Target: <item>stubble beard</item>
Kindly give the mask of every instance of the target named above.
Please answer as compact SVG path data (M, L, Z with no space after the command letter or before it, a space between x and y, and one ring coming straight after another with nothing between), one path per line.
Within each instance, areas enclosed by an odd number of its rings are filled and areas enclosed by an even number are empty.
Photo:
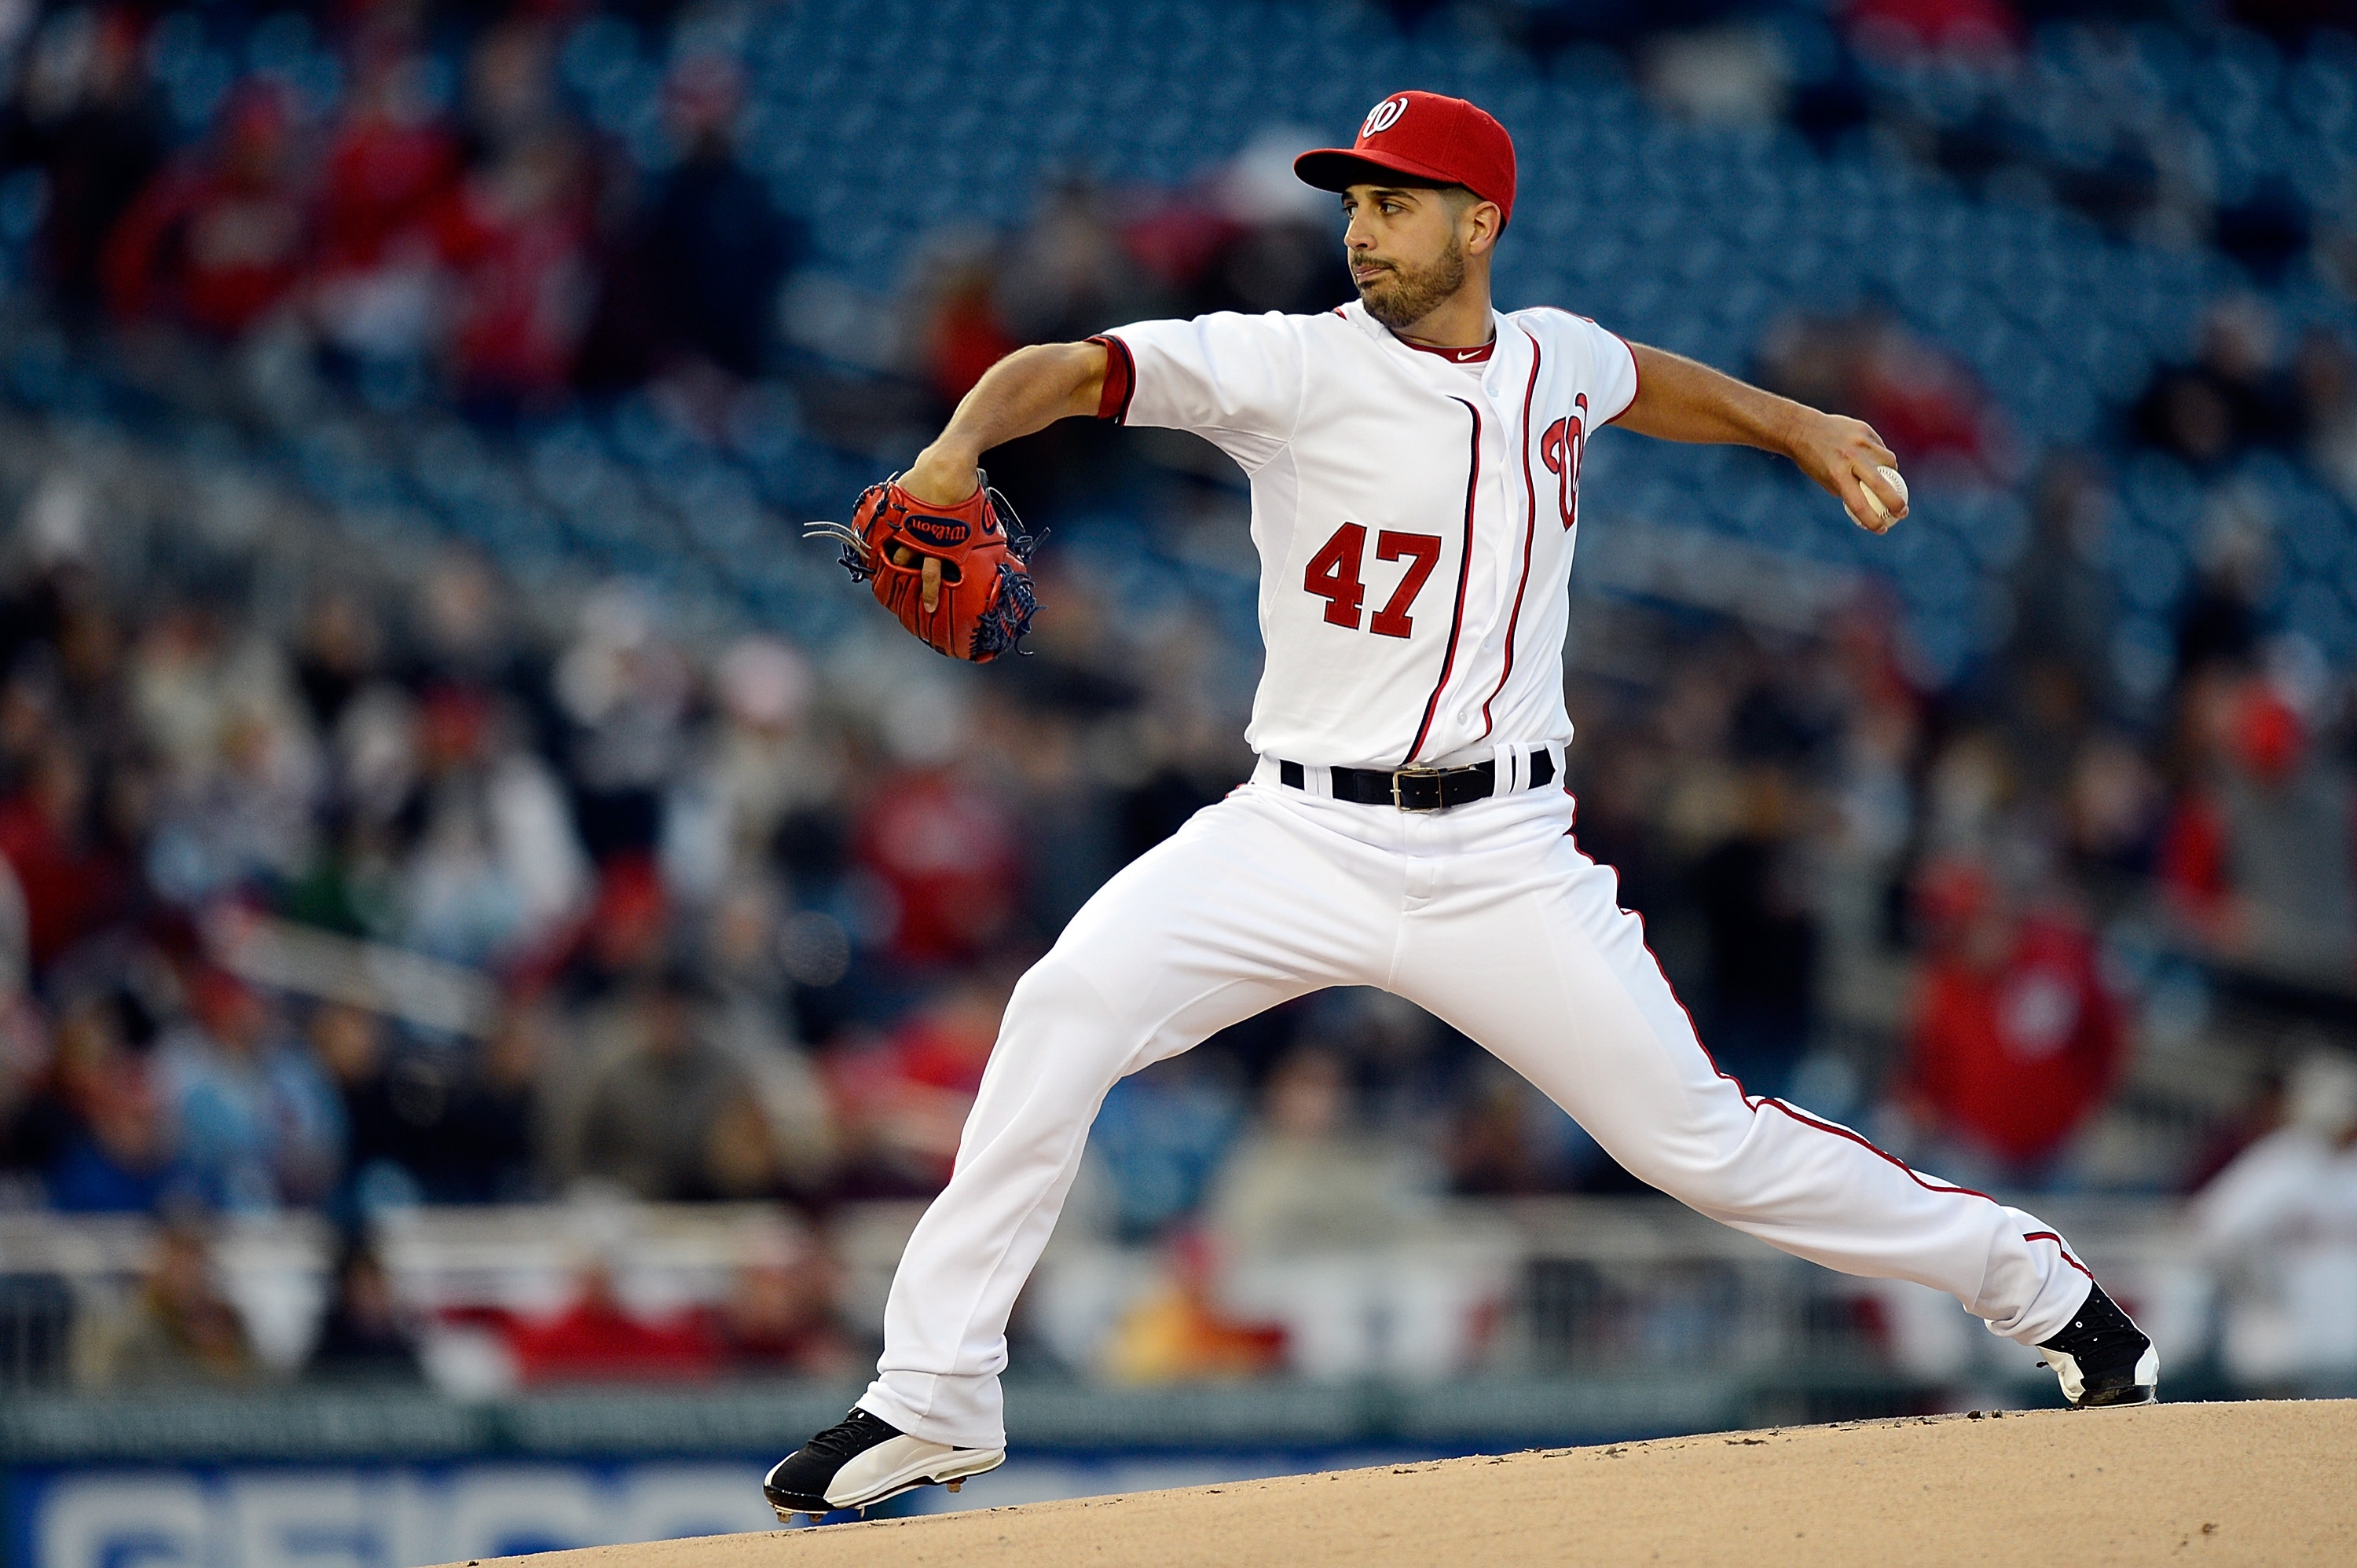
M1453 232L1441 254L1429 265L1414 271L1396 263L1372 283L1359 286L1362 302L1369 314L1392 331L1403 331L1422 319L1462 287L1466 275L1465 257L1459 242Z

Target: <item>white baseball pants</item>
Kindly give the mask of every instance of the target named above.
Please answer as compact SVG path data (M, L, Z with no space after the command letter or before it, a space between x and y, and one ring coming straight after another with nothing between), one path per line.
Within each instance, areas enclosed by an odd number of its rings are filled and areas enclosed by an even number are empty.
M1702 1212L1787 1251L1852 1274L1911 1280L1952 1294L1996 1333L2030 1345L2060 1330L2085 1299L2092 1281L2054 1231L2026 1213L1916 1173L1851 1132L1780 1101L1751 1097L1717 1069L1616 893L1615 874L1584 856L1569 836L1573 801L1561 789L1524 789L1429 814L1343 802L1282 785L1265 758L1254 779L1108 881L1017 987L963 1137L953 1176L915 1228L890 1290L878 1375L859 1405L904 1432L955 1446L1002 1446L1006 1323L1072 1184L1092 1118L1114 1081L1276 1004L1327 986L1375 985L1420 1004L1534 1081L1632 1174Z

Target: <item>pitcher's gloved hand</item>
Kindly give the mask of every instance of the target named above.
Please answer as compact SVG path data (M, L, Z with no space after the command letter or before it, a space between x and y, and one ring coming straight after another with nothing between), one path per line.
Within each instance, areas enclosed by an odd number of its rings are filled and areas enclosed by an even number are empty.
M813 523L806 534L842 542L841 564L914 635L943 655L980 663L1017 647L1037 610L1028 563L1037 539L1018 532L1021 522L979 473L974 492L953 507L934 506L917 500L894 478L862 492L850 524Z

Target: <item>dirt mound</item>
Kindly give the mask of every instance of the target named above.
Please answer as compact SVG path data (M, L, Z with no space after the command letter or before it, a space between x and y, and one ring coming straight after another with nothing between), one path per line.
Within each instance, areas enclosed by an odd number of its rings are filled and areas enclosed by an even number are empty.
M1748 1568L2054 1560L2078 1564L2169 1562L2357 1563L2357 1401L2162 1405L2130 1411L1934 1417L1708 1435L1422 1464L759 1534L601 1548L511 1561L543 1568L887 1568L1124 1564L1125 1568L1396 1568L1397 1564L1521 1565L1554 1563L1730 1563Z

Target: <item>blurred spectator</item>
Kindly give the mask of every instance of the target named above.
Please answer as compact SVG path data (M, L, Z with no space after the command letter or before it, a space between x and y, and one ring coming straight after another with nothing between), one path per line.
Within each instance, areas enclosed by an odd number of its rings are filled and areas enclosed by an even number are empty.
M1119 852L1124 865L1172 835L1199 811L1222 798L1249 768L1239 768L1234 736L1222 733L1211 716L1198 711L1174 711L1157 703L1141 715L1139 769L1145 777L1123 790L1119 801Z
M1384 1242L1417 1216L1435 1189L1428 1172L1394 1141L1371 1137L1353 1129L1350 1089L1342 1060L1326 1050L1304 1048L1277 1064L1265 1087L1261 1118L1239 1141L1211 1197L1208 1213L1222 1242L1240 1257L1281 1258L1308 1251Z
M199 761L159 802L158 854L150 872L160 891L189 903L220 888L292 878L307 866L314 852L314 817L321 773L310 737L290 707L238 704L221 714L217 757Z
M2233 1375L2272 1386L2300 1387L2304 1380L2343 1379L2357 1369L2357 1061L2342 1051L2319 1051L2296 1063L2288 1087L2287 1123L2252 1144L2200 1193L2191 1214L2210 1254L2239 1273L2245 1289L2235 1296L2223 1326L2222 1354Z
M1453 1194L1505 1197L1574 1191L1606 1193L1647 1190L1616 1164L1575 1121L1521 1076L1486 1055L1479 1056L1453 1096L1455 1110L1443 1144Z
M2254 665L2263 627L2260 605L2271 588L2274 564L2266 540L2232 519L2207 542L2199 579L2176 613L2174 632L2178 650L2171 690L2185 695L2205 675L2240 676Z
M1287 1330L1277 1324L1238 1321L1219 1302L1221 1272L1203 1236L1183 1230L1164 1250L1165 1281L1122 1314L1098 1358L1104 1376L1121 1384L1147 1385L1265 1375L1283 1369Z
M493 13L472 40L466 64L463 88L465 125L472 141L494 156L544 132L561 118L554 61L555 41L550 21L539 14L521 9L503 14Z
M1267 1081L1261 1123L1241 1138L1206 1200L1205 1219L1226 1270L1222 1299L1231 1313L1284 1326L1288 1367L1308 1378L1336 1380L1382 1372L1415 1380L1447 1378L1467 1362L1482 1331L1482 1316L1501 1295L1503 1254L1484 1257L1480 1234L1443 1228L1434 1208L1438 1174L1395 1139L1372 1138L1351 1128L1350 1090L1340 1061L1327 1052L1305 1049L1279 1062Z
M761 1133L769 1140L768 1158L777 1176L792 1189L808 1194L821 1189L836 1159L837 1139L823 1084L804 1047L790 1034L791 999L780 960L775 891L764 883L746 881L725 890L708 914L703 963L714 996L703 1010L706 1028L746 1073L761 1112Z
M337 1111L332 1089L311 1055L285 1038L270 1001L224 971L201 967L188 980L189 1018L163 1037L156 1062L180 1139L182 1163L197 1196L209 1204L233 1209L262 1209L323 1197L337 1170Z
M158 1235L152 1264L135 1296L122 1313L83 1319L75 1353L79 1380L89 1386L131 1389L178 1384L238 1385L254 1381L260 1369L240 1316L219 1292L205 1237L194 1231L172 1226Z
M2050 455L2034 479L2029 498L2031 530L2026 549L2007 585L2016 607L2015 653L2024 660L2050 659L2081 671L2103 668L2109 659L2117 608L2115 586L2103 562L2107 537L2125 523L2109 475L2085 453Z
M26 953L25 915L22 897L5 865L0 863L0 1172L16 1162L8 1157L30 1130L30 1122L45 1113L38 1109L51 1090L59 1056L46 1018L25 993L30 977Z
M996 317L1016 343L1072 341L1108 325L1153 315L1147 281L1123 245L1110 202L1103 192L1077 180L1048 190L1030 223L1019 231L996 274Z
M393 1110L393 1096L386 1081L382 1030L377 1015L357 1007L330 1002L313 1010L308 1027L312 1047L335 1085L340 1101L346 1166L358 1180L368 1181L371 1167L406 1153L403 1117Z
M659 842L662 795L684 750L683 732L693 688L691 672L676 649L661 636L642 596L619 583L596 595L583 607L577 637L559 660L553 676L557 701L572 729L566 757L580 831L590 854L603 863L619 854L651 853Z
M2319 476L2352 508L2357 508L2357 358L2344 338L2321 329L2310 329L2302 338L2293 370L2299 393L2302 431L2308 459Z
M1844 9L1855 42L1863 53L1886 57L1906 53L1950 51L1960 57L1985 60L2010 54L2018 45L2022 29L2020 16L2004 0L1852 0Z
M350 705L380 671L384 652L384 629L374 608L358 589L336 584L315 593L305 614L295 657L296 677L317 732L332 736Z
M432 61L389 46L363 51L341 124L324 157L318 222L320 268L330 280L346 272L364 274L395 258L392 254L426 216L457 174L461 147L440 114Z
M775 209L767 186L737 161L731 129L743 97L737 67L724 57L696 53L674 65L665 93L672 134L685 154L656 184L615 247L584 364L585 376L600 384L634 384L654 375L716 371L748 381L763 370L780 285L804 248L798 227Z
M17 1160L39 1173L48 1205L65 1212L152 1212L180 1192L173 1125L162 1099L149 1057L124 1038L122 1011L113 997L90 997L71 1006L57 1026L49 1081L44 1093L21 1107L15 1127Z
M41 747L24 788L0 805L0 853L12 871L21 909L26 955L36 970L46 967L77 940L120 910L127 892L124 871L95 831L91 773L86 757L68 740L60 736Z
M730 1371L776 1376L841 1377L854 1370L858 1358L834 1318L838 1285L833 1262L817 1247L808 1247L792 1255L750 1260L737 1270L728 1295L713 1316L713 1331L723 1359Z
M1108 1092L1090 1133L1088 1152L1110 1177L1114 1223L1123 1235L1141 1237L1157 1233L1170 1221L1194 1209L1234 1139L1243 1107L1232 1069L1213 1053L1200 1050L1117 1081Z
M298 282L310 239L307 194L303 186L290 108L279 89L250 81L230 94L212 136L164 169L125 212L106 243L102 267L110 306L120 318L167 318L224 338L239 335L287 298Z
M533 1190L530 1138L531 1095L538 1068L533 1026L522 1014L505 1014L492 1037L475 1052L425 1045L389 1046L382 1020L358 1008L330 1003L315 1010L309 1026L312 1046L340 1093L345 1133L343 1207L359 1218L419 1202L477 1202L523 1197Z
M402 888L407 945L473 964L538 950L566 927L588 895L589 870L562 786L537 755L524 748L513 714L476 690L444 684L429 691L418 712L419 829Z
M321 780L319 760L283 649L269 636L254 630L233 639L216 606L187 601L152 618L136 642L126 672L131 711L162 768L156 813L163 820L147 854L148 871L158 890L180 903L193 903L250 876L295 875L306 865L311 848L312 815Z
M553 126L499 150L493 161L470 171L436 212L432 227L436 253L452 276L447 339L450 374L462 402L481 413L502 416L552 407L572 374L576 349L587 321L593 285L587 252L592 194L585 153L570 132Z
M2123 878L2149 870L2164 804L2158 776L2133 745L2117 735L2096 734L2077 747L2065 794L2070 847L2083 868Z
M367 366L407 367L433 347L445 284L434 242L434 219L448 200L460 171L459 141L437 117L430 60L389 48L362 54L347 114L324 156L316 224L313 304L324 338L336 349Z
M963 1128L986 1067L1011 987L1004 977L986 971L960 980L903 1019L888 1038L864 1047L838 1051L829 1064L829 1080L842 1121L849 1184L876 1195L931 1194L948 1180Z
M655 865L642 854L620 854L603 864L595 898L571 950L564 955L557 978L568 1002L594 1009L608 1003L653 973L662 965L671 941L671 924L675 912Z
M1889 315L1868 310L1835 317L1792 314L1774 324L1759 345L1756 373L1763 385L1816 407L1853 415L1871 424L1907 466L1943 453L1994 469L2003 458L2004 445L1995 409L1962 363Z
M845 784L842 748L808 726L815 683L808 661L794 647L778 639L756 635L735 641L716 663L714 683L718 720L692 768L674 778L663 807L662 861L666 882L689 898L708 897L731 879L758 877L768 865L788 819L828 809Z
M1333 197L1303 185L1291 169L1295 156L1323 142L1308 133L1275 128L1258 133L1217 177L1213 191L1222 223L1206 222L1207 214L1182 211L1172 218L1199 235L1208 233L1217 242L1198 270L1178 269L1171 282L1189 284L1184 315L1226 310L1318 315L1353 295L1347 267L1332 242ZM1141 235L1134 226L1129 238L1133 251L1138 250Z
M924 381L942 408L952 407L995 362L1022 345L1000 323L994 294L996 274L983 257L958 256L937 267L929 281L930 309L917 344L918 364Z
M2263 676L2234 679L2221 674L2189 686L2183 705L2194 771L2172 812L2162 841L2159 870L2179 912L2200 940L2223 958L2286 977L2330 986L2346 985L2357 950L2357 849L2352 849L2351 815L2357 806L2344 766L2316 753L2298 711Z
M2270 306L2246 295L2225 300L2212 308L2202 325L2200 355L2191 364L2161 367L2136 406L2136 429L2145 442L2169 451L2199 468L2214 469L2252 446L2288 445L2298 434L2299 423L2294 383L2280 361L2279 329Z
M900 964L921 965L971 961L1005 933L1017 906L1020 875L1014 825L1001 803L942 760L954 754L963 730L963 715L950 703L909 702L888 734L910 766L877 783L854 832L854 853L877 895L882 948Z
M528 1385L592 1381L660 1381L705 1379L717 1370L718 1352L694 1312L683 1309L650 1318L634 1315L617 1298L611 1275L603 1264L586 1269L576 1299L554 1317L516 1319L510 1326L506 1338L522 1380Z
M649 1200L744 1196L765 1191L774 1179L768 1129L743 1065L710 1037L709 1025L696 1014L698 981L675 964L640 985L628 998L629 1030L608 1058L593 1066L579 1135L576 1175L619 1187Z
M61 7L49 12L32 38L18 93L0 126L0 159L11 166L37 165L46 173L48 217L43 246L46 281L58 298L82 311L100 303L102 249L122 214L149 180L164 156L164 130L143 69L144 19L129 5Z
M1810 1044L1816 994L1817 934L1798 836L1793 787L1782 769L1758 764L1742 775L1740 813L1735 833L1702 857L1695 870L1697 899L1707 930L1711 954L1706 1041L1717 1064L1756 1094L1778 1096Z
M474 549L454 544L439 552L414 582L414 618L416 638L404 683L421 695L447 684L488 696L493 689L518 702L533 702L544 681L541 671L524 647L524 629L513 616L512 591Z
M429 1185L429 1195L440 1201L513 1203L539 1196L538 1157L543 1081L552 1055L547 1036L555 1024L545 1008L512 1003L503 1009L489 1038L478 1046L470 1069L460 1079L449 1122L451 1133L437 1185Z
M1908 1033L1905 1074L1896 1090L1901 1103L1932 1143L1918 1162L1954 1179L2037 1186L2051 1179L2071 1138L2100 1105L2122 1066L2126 1039L2118 1007L2100 975L2093 941L2059 909L2019 907L1979 864L1953 858L1926 869L1915 897L1931 954L1919 980Z
M155 1212L179 1188L171 1125L145 1063L126 1055L118 1055L77 1073L78 1122L47 1167L44 1188L50 1206L63 1212Z
M306 1375L325 1381L415 1384L423 1379L414 1337L401 1316L387 1273L372 1248L363 1240L349 1243L336 1264L333 1297Z

